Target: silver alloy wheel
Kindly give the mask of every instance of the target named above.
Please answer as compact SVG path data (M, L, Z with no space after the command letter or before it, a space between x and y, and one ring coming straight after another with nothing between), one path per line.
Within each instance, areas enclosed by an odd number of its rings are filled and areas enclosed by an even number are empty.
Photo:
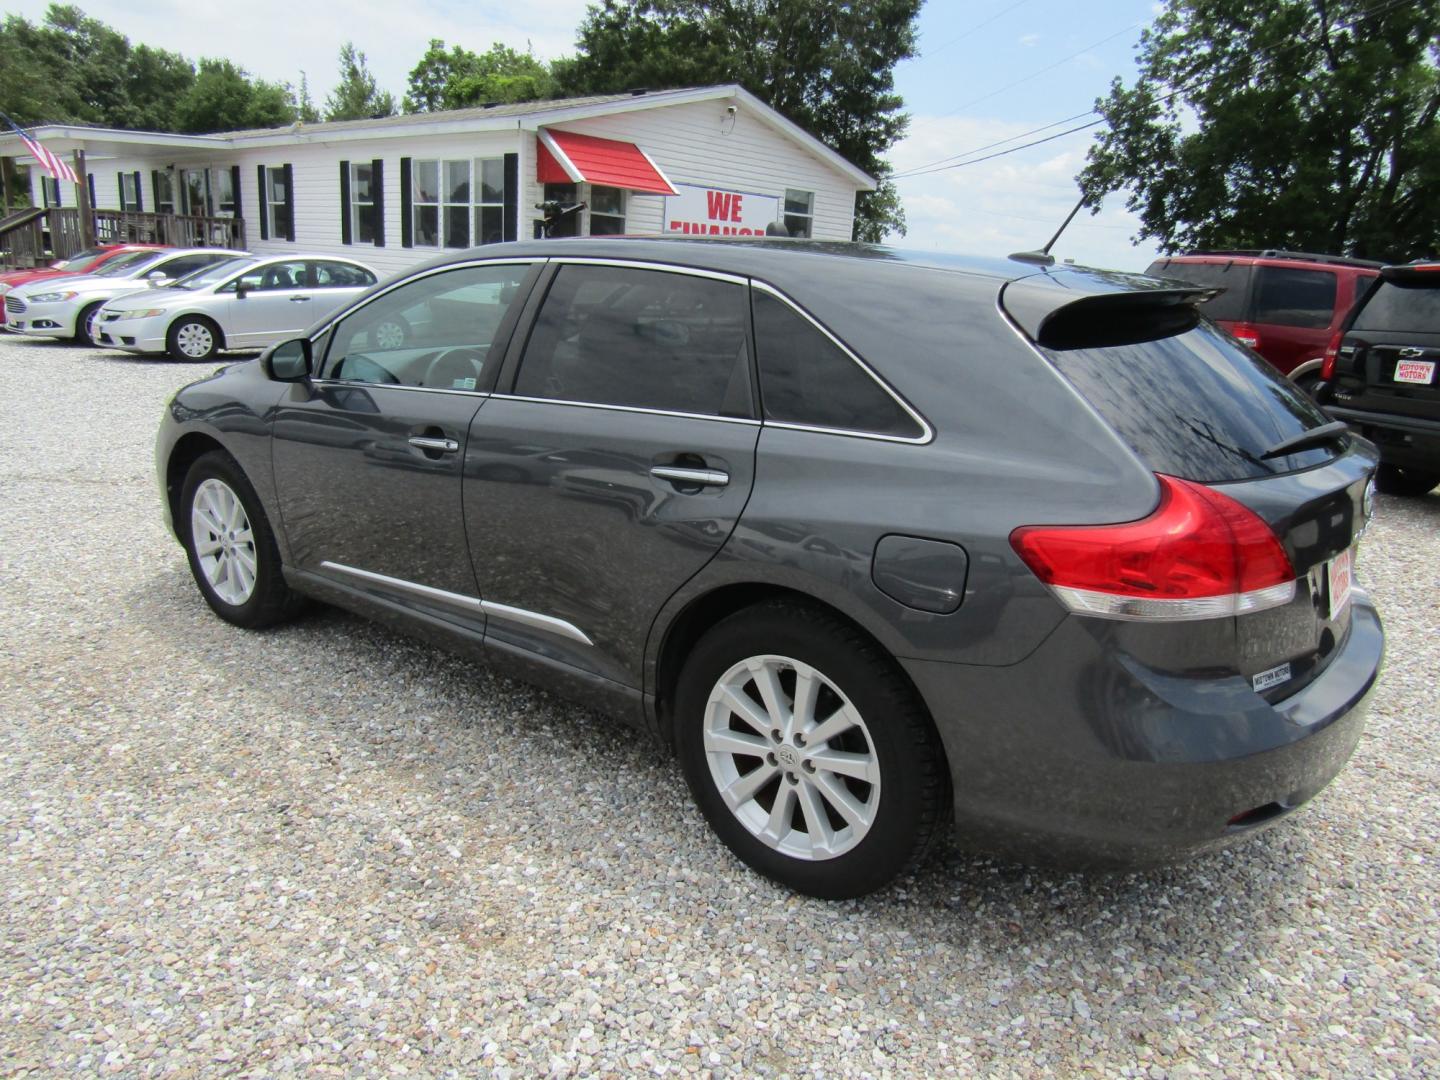
M392 320L387 320L377 325L375 329L375 340L378 347L384 349L392 349L401 347L404 343L405 332L403 327L398 323Z
M87 340L91 344L97 343L97 337L96 332L102 305L96 305L86 314L83 326L83 332Z
M862 842L875 820L881 794L880 768L873 740L858 710L832 681L814 667L791 658L766 654L741 660L721 676L710 693L704 717L703 742L711 777L728 808L754 837L782 853L801 860L823 860L843 855Z
M176 343L180 351L189 358L203 359L213 351L215 343L214 335L208 326L203 323L192 321L182 325L176 332Z
M243 605L253 594L257 572L257 554L251 526L242 503L234 491L222 481L212 477L202 482L194 493L191 509L191 543L202 572L212 589L225 603L235 606Z

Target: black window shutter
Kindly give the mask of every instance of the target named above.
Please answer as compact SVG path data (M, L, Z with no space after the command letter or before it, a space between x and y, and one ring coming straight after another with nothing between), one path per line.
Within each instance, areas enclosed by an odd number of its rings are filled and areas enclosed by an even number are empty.
M159 170L151 170L152 188L152 194L154 201L156 212L159 212L161 203L159 181Z
M266 178L266 166L257 164L257 172L260 231L260 237L263 241L269 238L269 224L270 216L267 201Z
M339 162L340 176L340 193L341 235L342 243L346 245L352 244L352 230L350 206L350 163L347 159Z
M119 200L119 207L122 212L131 208L127 205L124 185L124 172L117 172L117 185Z
M518 239L519 225L519 154L504 154L503 162L504 184L503 198L504 210L504 240L510 242Z
M94 173L87 173L86 177L89 200L91 210L96 209L96 189Z
M243 202L241 196L240 167L236 165L231 165L231 175L232 197L234 201L234 213L237 218L243 218Z
M62 188L59 179L48 179L43 182L52 185L52 189L53 201L49 204L57 207L63 206Z
M371 189L374 206L374 242L376 247L385 247L385 232L383 159L373 159L371 163Z
M287 232L286 239L292 243L295 238L295 197L292 164L286 163L283 168L286 197L287 219Z
M132 209L138 212L143 212L142 180L140 170L135 170L134 175L135 205Z
M409 248L413 247L411 158L405 157L400 160L400 209L401 239L402 247Z

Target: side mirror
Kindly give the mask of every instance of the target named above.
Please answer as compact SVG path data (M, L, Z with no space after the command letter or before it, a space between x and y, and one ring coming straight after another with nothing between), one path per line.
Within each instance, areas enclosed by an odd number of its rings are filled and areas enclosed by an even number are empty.
M262 357L262 364L266 373L272 380L282 382L301 382L309 377L311 368L311 342L303 337L279 344Z
M243 284L237 284L235 291L236 297L238 299L244 299L248 294L249 290L247 286Z

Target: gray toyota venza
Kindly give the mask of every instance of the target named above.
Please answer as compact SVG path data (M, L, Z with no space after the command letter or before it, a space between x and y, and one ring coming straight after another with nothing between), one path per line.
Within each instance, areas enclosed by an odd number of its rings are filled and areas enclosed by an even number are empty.
M1253 834L1303 805L1338 773L1356 745L1384 649L1381 622L1353 575L1356 544L1370 515L1377 454L1196 311L1204 289L1108 271L803 242L601 239L496 245L438 259L369 291L307 334L183 388L168 406L156 448L165 508L203 597L222 619L256 629L293 616L309 597L381 620L633 723L674 749L695 800L718 836L750 867L808 895L837 898L873 891L919 860L950 824L965 844L1019 858L1102 868L1172 860Z

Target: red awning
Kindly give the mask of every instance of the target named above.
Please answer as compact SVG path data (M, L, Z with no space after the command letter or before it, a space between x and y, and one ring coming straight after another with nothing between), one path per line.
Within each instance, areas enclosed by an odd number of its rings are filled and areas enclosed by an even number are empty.
M542 129L538 132L537 153L537 180L542 183L571 183L588 182L596 185L616 187L636 192L667 195L678 194L648 155L632 143L558 130Z

